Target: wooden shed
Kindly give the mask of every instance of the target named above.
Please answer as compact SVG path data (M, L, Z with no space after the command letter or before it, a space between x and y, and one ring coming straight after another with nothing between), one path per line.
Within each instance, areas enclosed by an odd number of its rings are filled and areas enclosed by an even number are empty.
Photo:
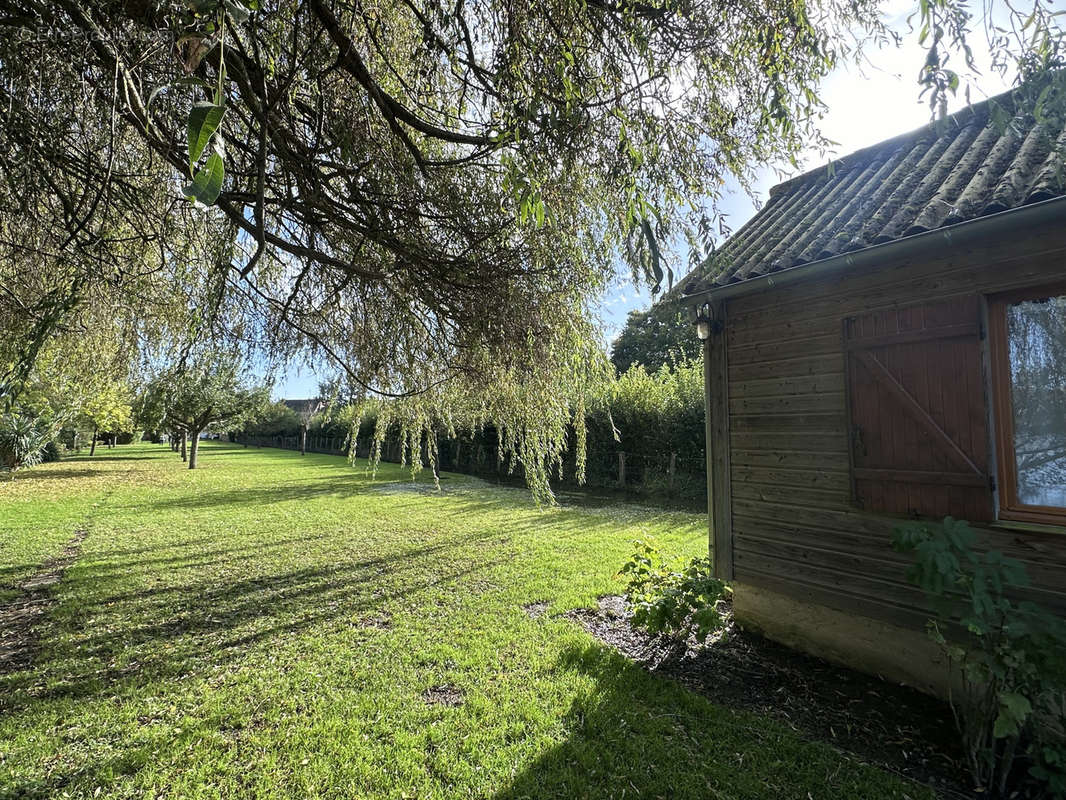
M711 544L716 571L734 583L737 618L788 644L937 692L946 675L923 631L928 615L922 596L905 579L906 558L892 552L892 531L901 519L955 517L971 521L987 544L1025 562L1033 582L1031 598L1066 614L1066 205L1062 166L1066 145L1064 124L1033 120L1005 96L965 109L946 120L865 149L773 188L768 203L707 262L676 286L674 296L702 318L707 399L708 480Z

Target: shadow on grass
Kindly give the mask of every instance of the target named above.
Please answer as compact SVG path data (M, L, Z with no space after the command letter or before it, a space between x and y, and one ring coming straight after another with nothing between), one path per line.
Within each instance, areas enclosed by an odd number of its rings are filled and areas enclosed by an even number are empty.
M365 490L365 480L319 479L296 482L288 482L282 486L277 484L261 487L242 487L226 490L190 494L186 491L171 498L159 498L143 504L129 504L127 508L144 508L160 512L177 509L198 510L213 508L231 508L243 506L261 506L283 502L315 500L333 496L343 498Z
M348 499L360 494L379 501L387 496L389 511L402 511L419 508L440 518L456 518L487 513L506 512L510 517L508 524L516 530L559 526L580 517L582 529L615 527L618 513L641 516L649 521L677 517L679 510L637 503L619 507L571 502L555 508L538 507L526 489L502 488L470 481L463 476L447 476L439 494L428 479L412 481L392 474L380 475L376 479L363 470L345 467L322 477L289 479L283 484L253 486L159 497L146 503L129 504L124 507L144 511L232 509L239 507L260 507L295 501L305 502L329 498ZM117 504L111 504L114 509L123 508ZM519 519L514 512L525 516Z
M118 454L114 451L110 452L105 451L92 456L85 454L63 458L59 463L69 462L82 463L94 463L102 461L143 461L158 460L159 456L154 454L148 455ZM177 454L172 454L177 458Z
M329 537L299 537L212 550L152 559L115 560L74 566L65 580L65 595L77 600L59 605L52 617L52 637L62 644L46 650L32 671L0 676L0 713L11 714L45 700L117 697L150 683L191 676L242 660L255 645L286 642L309 628L360 627L362 618L392 601L453 582L464 581L509 562L503 558L474 562L449 557L449 553L498 535L486 533L455 537L370 558L294 569L256 571L255 566L270 551ZM154 585L138 591L114 591L131 566L149 568L149 581L190 569L204 571L201 578L170 585ZM90 624L94 617L118 607L124 614L106 625ZM49 680L49 675L62 675L62 681Z
M928 796L920 787L901 783L887 774L852 760L828 747L799 739L796 734L769 720L716 706L671 680L650 673L612 650L596 644L566 650L556 668L583 672L595 679L595 690L575 700L562 723L567 738L530 762L494 800L522 800L533 798L717 798L761 800L795 798L915 798Z
M55 462L52 464L35 466L31 469L15 473L14 482L19 483L33 481L63 481L98 476L104 474L104 470L92 469L71 469L55 468L56 463L60 464L63 462ZM9 476L1 480L12 480Z

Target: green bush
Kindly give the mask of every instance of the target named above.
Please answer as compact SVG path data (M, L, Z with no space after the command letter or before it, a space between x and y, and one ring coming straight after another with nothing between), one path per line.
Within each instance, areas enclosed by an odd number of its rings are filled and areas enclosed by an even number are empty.
M52 463L60 461L61 457L60 450L55 440L51 440L46 444L41 453L41 463Z
M685 639L692 637L701 642L724 625L717 603L731 592L726 584L713 576L711 560L707 558L694 558L686 562L664 558L652 544L637 540L635 552L617 573L628 582L625 592L626 603L633 614L632 623L654 634L669 634Z
M1004 796L1017 776L1017 761L1027 760L1031 777L1041 782L1052 797L1066 796L1066 622L1033 602L1015 600L1011 592L1030 584L1023 564L997 550L978 551L975 534L967 523L947 517L942 523L909 523L895 529L894 548L914 557L907 577L928 596L936 616L929 623L929 634L947 656L960 690L950 698L970 771L982 793Z
M55 431L41 419L14 412L0 415L0 471L14 472L40 463L44 449L54 439Z

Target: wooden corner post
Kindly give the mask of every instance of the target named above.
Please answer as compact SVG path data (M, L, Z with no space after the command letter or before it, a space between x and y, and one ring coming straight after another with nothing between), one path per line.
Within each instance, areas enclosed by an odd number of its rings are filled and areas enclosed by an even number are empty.
M721 300L712 304L712 323L709 336L703 343L705 403L705 440L709 534L709 545L715 577L731 581L734 577L730 476L727 338L725 328L725 305Z

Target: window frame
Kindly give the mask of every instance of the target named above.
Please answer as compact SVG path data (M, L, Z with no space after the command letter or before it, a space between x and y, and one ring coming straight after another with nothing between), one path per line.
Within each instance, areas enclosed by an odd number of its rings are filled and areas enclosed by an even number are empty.
M1066 282L1055 282L996 294L987 298L991 391L994 438L994 457L997 479L997 518L1005 521L1045 524L1066 527L1066 507L1042 506L1021 503L1018 498L1017 461L1014 445L1014 422L1007 323L1007 309L1011 304L1054 296L1066 295Z

